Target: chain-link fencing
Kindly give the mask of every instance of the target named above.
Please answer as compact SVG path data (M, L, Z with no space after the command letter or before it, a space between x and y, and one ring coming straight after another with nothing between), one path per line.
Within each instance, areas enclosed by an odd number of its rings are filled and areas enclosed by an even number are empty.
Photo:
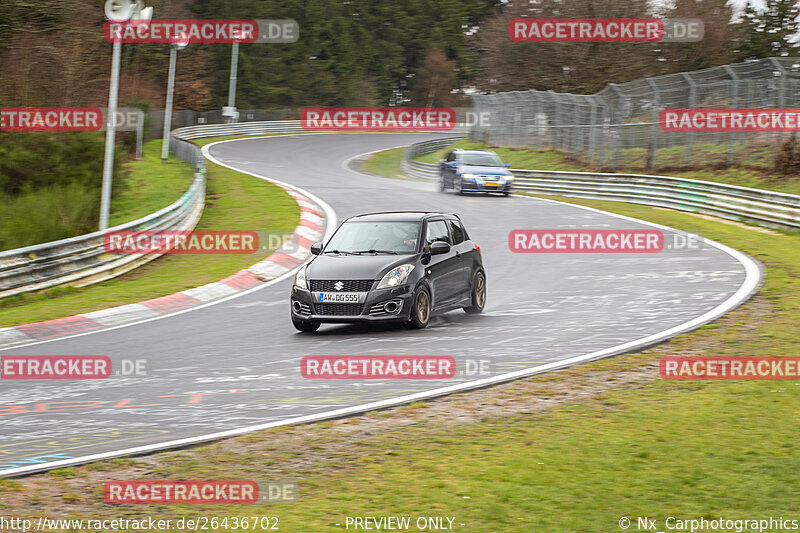
M694 71L647 78L621 84L610 84L594 95L581 95L534 90L472 95L476 114L481 118L472 129L472 140L492 145L525 148L551 148L566 152L580 160L611 168L659 168L726 165L740 163L763 168L771 167L780 144L787 134L776 132L666 132L659 123L659 114L662 109L687 108L785 108L800 107L800 58L769 58Z

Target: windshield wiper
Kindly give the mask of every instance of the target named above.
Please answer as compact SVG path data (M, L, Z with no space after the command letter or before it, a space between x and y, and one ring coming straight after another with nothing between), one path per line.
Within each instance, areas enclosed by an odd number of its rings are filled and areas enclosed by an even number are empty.
M382 250L370 249L372 250L368 250L355 252L352 253L361 253L380 254L389 254L398 255L398 252L390 250Z
M341 254L346 255L354 252L341 251L337 250L327 250L323 253L326 254L330 253L337 254Z

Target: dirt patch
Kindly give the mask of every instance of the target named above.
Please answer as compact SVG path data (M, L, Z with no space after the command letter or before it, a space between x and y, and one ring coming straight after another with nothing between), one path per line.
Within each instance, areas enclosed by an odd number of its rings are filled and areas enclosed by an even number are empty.
M686 213L693 216L711 221L723 223L735 226L741 228L772 235L779 235L782 233L765 227L759 226L748 225L740 222L698 213Z

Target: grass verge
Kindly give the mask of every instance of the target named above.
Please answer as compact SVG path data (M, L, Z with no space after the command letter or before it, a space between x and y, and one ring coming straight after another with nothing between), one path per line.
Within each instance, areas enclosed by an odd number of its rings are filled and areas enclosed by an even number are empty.
M400 147L386 150L379 152L368 158L360 162L360 166L364 171L382 176L403 179L407 179L400 169L401 162L403 154L406 149L405 147Z
M668 168L647 172L640 167L630 167L622 168L618 172L661 174L692 179L711 181L741 186L766 189L800 195L800 177L784 177L775 175L772 171L745 166L735 165L727 168L706 168L700 169ZM511 164L512 168L545 170L574 171L597 171L601 169L579 162L556 150L519 149L503 147L495 147L462 139L451 145L436 152L416 157L420 161L437 164L443 157L445 152L452 148L483 150L490 149L495 151L504 162ZM376 154L376 158L387 159L391 156L385 152Z
M120 277L83 288L58 287L35 294L25 294L0 300L0 327L4 327L58 318L136 302L169 294L221 279L253 264L268 256L270 250L254 254L238 255L165 255ZM270 183L209 163L207 177L206 205L196 230L243 230L291 232L299 221L299 208L292 198L282 189ZM152 154L160 154L160 142L148 143L148 156L145 160L141 179L151 179L157 175L162 165ZM174 201L185 190L184 186L163 197L171 199L162 206L152 202L147 212L152 212ZM133 198L123 202L133 204ZM208 143L219 139L203 140Z
M193 179L192 166L170 153L167 163L161 163L161 140L154 140L143 145L143 159L125 162L125 169L128 173L126 186L120 194L112 198L109 219L110 227L140 218L166 207L176 200L188 189Z
M665 355L778 356L797 355L796 329L800 319L800 235L766 233L687 214L613 202L565 200L699 233L753 255L764 263L768 275L758 296L711 325L645 350L487 389L331 422L266 431L213 444L137 458L121 459L0 483L0 509L6 514L33 516L42 512L31 510L36 502L47 502L48 515L79 518L135 518L146 513L161 518L202 515L231 516L278 516L280 529L288 531L342 531L347 516L441 516L454 518L454 529L473 532L522 531L618 531L621 517L651 517L663 530L666 517L751 519L788 516L796 505L798 491L794 471L800 464L797 410L800 382L678 382L658 379L658 360ZM293 479L301 486L298 503L276 506L105 506L101 484L108 479L216 479Z

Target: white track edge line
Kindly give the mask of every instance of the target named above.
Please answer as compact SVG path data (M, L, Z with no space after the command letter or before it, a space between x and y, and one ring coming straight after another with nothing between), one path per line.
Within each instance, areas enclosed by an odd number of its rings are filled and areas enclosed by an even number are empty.
M182 447L286 425L294 425L350 415L424 399L485 387L520 378L539 374L649 346L712 321L745 302L758 288L762 280L761 266L746 254L708 238L706 241L737 260L745 268L745 278L738 290L726 300L700 316L668 329L645 337L593 352L493 377L345 408L273 422L182 439L69 459L43 464L4 470L0 470L0 477L18 476L61 467L131 455L140 455L170 448ZM534 200L541 200L588 210L638 223L672 231L680 231L670 227L589 207L548 199L520 196ZM213 143L202 148L210 147L218 143Z

